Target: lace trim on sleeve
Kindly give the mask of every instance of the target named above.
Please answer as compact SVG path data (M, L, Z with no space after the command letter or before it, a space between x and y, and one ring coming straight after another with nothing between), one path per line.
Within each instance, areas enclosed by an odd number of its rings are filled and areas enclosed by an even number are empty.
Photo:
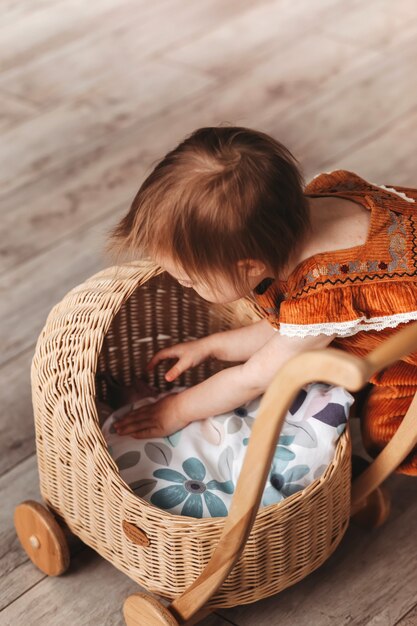
M357 319L344 322L337 322L310 324L296 324L280 323L279 331L281 335L298 337L315 336L322 334L329 335L336 334L341 337L350 336L362 331L375 330L379 331L389 327L393 328L404 322L417 320L417 311L410 311L387 316L366 318L365 316Z
M415 199L407 196L404 192L401 192L392 187L388 187L384 185L378 185L374 183L370 183L373 185L396 194L403 198L405 200L411 203L415 203Z

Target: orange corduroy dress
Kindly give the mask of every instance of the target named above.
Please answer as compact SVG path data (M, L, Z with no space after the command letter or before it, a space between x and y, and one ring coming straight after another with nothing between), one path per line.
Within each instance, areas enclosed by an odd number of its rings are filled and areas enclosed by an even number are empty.
M346 249L318 253L301 261L285 280L269 278L263 280L253 291L254 300L263 314L280 334L298 337L321 334L338 335L329 345L358 355L363 356L406 324L417 319L417 189L407 187L373 184L350 171L342 169L316 175L303 191L309 197L326 196L346 198L365 206L371 213L368 235L364 244ZM371 377L368 393L361 411L361 430L364 448L374 458L392 437L402 420L417 389L417 353L413 353ZM397 473L417 475L417 446L396 469Z

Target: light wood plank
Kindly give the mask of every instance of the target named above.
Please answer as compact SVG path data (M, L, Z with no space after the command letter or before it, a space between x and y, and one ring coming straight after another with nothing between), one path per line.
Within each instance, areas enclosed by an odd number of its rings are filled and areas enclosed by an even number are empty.
M415 29L408 29L405 37L390 47L390 53L382 58L377 64L369 63L361 65L350 78L347 73L339 80L333 81L331 90L325 89L321 95L301 103L298 107L284 111L278 118L269 111L262 112L262 122L273 135L281 134L281 140L303 158L306 167L311 167L331 158L334 162L343 154L375 136L386 131L387 127L401 117L412 112L417 104L417 90L412 87L414 83L414 63L417 53L417 24ZM355 123L352 129L352 112L354 112Z
M75 92L79 97L74 104L52 112L45 112L7 140L15 146L11 158L5 164L6 189L25 179L27 174L24 170L28 166L27 159L32 159L32 175L37 176L46 170L59 166L61 156L75 150L78 157L80 144L84 139L88 147L98 134L115 131L137 118L137 111L141 110L141 118L149 113L143 93L152 101L152 110L157 113L154 100L164 100L164 92L160 94L152 83L153 76L161 76L161 83L169 82L163 68L154 65L141 67L141 72L135 74L135 64L126 64L125 58L137 58L141 51L137 42L141 40L132 27L131 31L119 30L114 34L116 38L115 44L107 46L107 53L100 49L99 41L88 41L77 48L30 64L23 72L14 72L3 80L4 86L23 98L36 101L44 108L48 101L63 89L62 98L76 85ZM322 50L321 42L312 40L306 42L306 54L296 53L293 45L293 60L299 65L299 60L308 58L307 50ZM308 66L299 79L293 79L294 91L301 83L310 88L321 77L313 74L307 81ZM335 64L334 72L346 65L346 58L353 55L352 46L341 44L344 54ZM279 76L267 65L255 78L258 82L268 76L273 76L276 85ZM19 170L12 175L7 169L9 162L19 163ZM282 65L289 77L295 73L290 61ZM109 117L100 118L104 101ZM270 99L278 94L272 87L267 93ZM323 62L314 62L311 67L323 67ZM96 110L98 114L92 124L91 113ZM330 57L325 48L321 54L323 58ZM95 56L89 48L99 46ZM30 149L18 149L22 142ZM171 82L178 82L178 76L174 75ZM37 155L34 163L31 152ZM80 67L85 67L78 76ZM49 130L45 134L45 124ZM45 135L51 138L45 141ZM120 49L120 54L113 52ZM215 49L220 46L209 47Z
M111 105L119 97L128 98L131 91L119 92L118 81L122 81L119 87L125 87L129 79L137 82L138 65L135 59L141 59L141 65L147 62L149 56L182 62L191 71L195 69L223 78L241 70L251 68L261 59L268 55L281 54L289 47L297 50L301 42L294 39L298 35L309 36L316 31L315 23L303 14L300 22L300 10L294 11L295 3L289 4L281 1L273 3L259 3L245 11L240 5L240 11L232 20L222 19L216 27L206 29L204 34L183 31L181 39L176 39L170 18L179 19L174 11L185 4L171 6L172 15L168 14L161 23L159 14L144 15L133 12L129 22L109 33L102 33L99 37L76 40L58 49L52 54L34 58L21 67L2 73L1 80L2 87L27 100L37 104L41 110L76 98L84 93L92 97L101 96L106 104ZM343 11L343 0L329 0L316 6L313 17L329 20L336 6ZM352 55L357 46L345 42L344 47ZM158 16L158 39L153 36L156 25L153 21ZM277 37L276 20L270 18L279 18L280 38ZM321 48L314 42L308 42L310 50ZM325 49L316 52L324 57L329 55ZM237 32L245 33L245 37L236 37ZM301 54L304 61L308 58ZM305 67L306 75L309 68Z
M191 87L181 105L183 119L192 120L193 111L200 113L199 121L205 123L204 116L216 121L232 118L238 123L260 127L277 136L295 151L317 160L318 147L322 147L321 154L325 151L323 144L327 132L326 154L337 155L342 144L345 149L347 142L354 144L368 133L375 106L383 107L385 123L410 110L416 102L416 95L408 86L413 77L412 60L415 54L415 38L411 36L414 31L407 31L408 39L397 39L387 60L376 59L372 51L366 61L358 56L359 67L341 62L342 71L337 73L323 97L318 87L316 95L296 107L290 107L294 99L291 95L291 64L284 64L289 88L277 72L277 65L274 59L249 73L239 81L239 89L232 80L220 95L202 83L194 91ZM66 162L78 159L84 150L99 150L117 135L128 133L130 137L139 135L143 128L143 118L150 114L155 114L154 98L148 100L148 109L141 107L141 123L133 123L142 97L138 90L137 98L117 103L113 111L100 112L91 122L91 113L96 111L98 104L87 99L78 103L76 112L70 105L59 107L43 118L24 125L13 133L12 159L4 160L2 192L15 188L18 181L27 182L47 171L61 166L65 157ZM361 125L355 133L340 124L338 119L349 119L340 106L340 102L351 107L356 100L361 107ZM381 63L390 66L383 71L391 71L400 63L402 68L396 77L397 83L386 95L380 72L375 72L375 65ZM362 97L363 85L372 82L374 101ZM324 112L327 108L338 112L329 122ZM253 85L265 84L266 75L272 85L261 90ZM161 107L159 111L167 121L171 112ZM406 93L405 98L398 99L396 94L400 88ZM44 135L45 123L51 137L45 142ZM18 163L17 171L10 172L11 162ZM203 81L202 75L193 76L192 82ZM324 108L323 100L327 98L331 101ZM308 127L299 132L304 123ZM246 95L243 102L241 97L243 91ZM410 60L404 64L403 56ZM312 119L318 122L313 124L308 121ZM384 99L378 95L384 91ZM299 54L292 58L301 59ZM254 111L258 111L255 121ZM308 48L317 49L317 45Z
M11 361L0 370L0 396L2 400L2 419L0 419L0 440L2 444L2 453L0 457L0 476L34 453L35 447L33 412L31 399L30 376L30 366L34 349L32 345L31 348Z
M149 165L150 157L157 157L157 152L167 148L167 137L160 135L155 136L154 145L150 146L152 128L143 132L143 143L128 140L122 145L108 145L100 150L82 156L75 162L37 179L25 187L21 187L9 194L2 201L2 218L0 222L0 274L30 260L38 254L45 251L84 226L97 222L116 207L123 207L127 210ZM31 197L30 206L26 199Z
M350 42L336 41L322 33L313 24L302 33L297 32L300 28L295 19L283 23L283 35L274 39L273 28L275 24L274 20L269 21L271 31L265 41L261 40L268 15L265 9L261 15L256 15L258 41L254 38L253 47L247 50L244 41L232 36L234 25L224 25L213 33L208 33L205 38L205 46L215 51L208 60L199 42L184 46L170 53L168 58L207 71L214 76L219 76L228 92L228 98L218 102L216 109L220 118L227 113L232 118L257 113L259 121L254 123L255 128L271 111L279 121L281 113L287 110L298 110L298 104L302 104L307 98L312 102L324 92L329 92L345 80L352 80L362 65L373 66L381 61L377 51L363 51ZM230 61L226 65L222 58L225 46L220 43L223 39L227 42L227 48ZM238 95L245 93L245 102L239 105ZM217 104L210 101L210 110Z
M26 183L47 170L55 169L70 161L77 160L82 153L109 142L111 137L116 131L134 125L142 125L148 116L163 115L167 106L174 108L180 107L183 99L209 86L211 79L196 73L192 74L180 67L165 66L159 62L149 62L138 69L134 80L125 74L117 74L113 81L114 96L111 106L103 106L102 94L95 98L88 95L82 96L74 102L65 104L31 119L9 132L3 134L3 139L9 146L7 153L2 153L0 180L0 193L4 193Z
M415 605L412 609L397 622L396 622L395 626L415 626L417 623L417 605Z
M375 137L364 139L354 150L347 149L337 161L333 159L322 162L322 170L341 168L357 172L370 182L380 185L394 185L417 187L417 154L414 143L410 138L414 137L417 132L417 107L411 112L406 114L391 124L385 132L377 133ZM381 155L390 155L385 158L381 158Z
M36 256L33 260L19 266L16 270L8 272L0 278L0 295L6 300L2 304L0 338L2 349L0 356L0 364L6 363L10 358L29 349L40 332L53 303L60 301L69 290L105 266L99 256L104 242L104 231L112 225L120 212L116 211L101 222L87 229L82 229L60 243L55 249ZM23 300L28 303L23 310L20 305Z
M122 613L122 605L128 595L138 592L142 589L109 563L98 557L92 552L85 551L74 558L72 573L58 578L46 578L1 612L3 626L15 626L26 623L29 615L31 624L41 624L45 626L67 626L72 623L81 626L89 626L99 624L114 626L121 626L125 624ZM201 621L201 626L228 626L231 622L214 613Z
M307 0L295 2L285 0L278 3L254 4L252 10L242 13L231 22L219 22L216 28L207 32L201 37L165 50L162 57L180 62L190 68L196 68L228 81L233 78L245 82L245 74L259 64L269 68L270 79L290 81L295 68L293 85L301 99L304 89L313 90L320 85L316 81L324 82L349 64L354 65L362 53L354 43L342 41L337 46L334 37L323 37L323 26L336 20L343 21L344 15L357 11L358 2L355 0L348 5L342 0L328 0L313 4ZM268 80L268 72L264 71L259 85L260 89ZM328 48L333 47L331 56ZM268 57L272 66L267 65Z
M85 37L93 37L100 33L106 32L128 21L135 6L137 11L143 11L146 3L129 0L121 0L117 3L113 0L102 0L98 3L79 0L60 0L56 2L43 2L41 6L36 2L24 2L20 4L20 15L15 11L6 18L5 25L0 44L0 70L4 71L15 66L24 64L35 56L39 57L72 41L81 39ZM159 0L158 9L162 6L163 0ZM5 10L2 3L1 14Z
M0 492L2 496L2 505L0 509L0 544L2 548L0 558L0 610L12 602L29 588L36 584L46 576L31 564L21 547L13 527L13 512L16 505L21 501L28 499L40 500L39 485L36 458L32 456L20 464L6 475L0 478Z
M33 117L35 111L34 106L21 100L17 97L3 91L0 94L0 132L2 133L15 127L20 125L25 121Z
M9 28L12 27L17 28L20 21L25 21L40 13L45 17L45 11L52 11L59 6L61 12L65 3L68 3L68 0L38 0L35 2L31 2L27 0L2 0L0 11L2 25ZM73 7L77 7L76 3Z
M349 9L341 20L335 15L325 22L321 22L319 26L320 31L327 35L332 35L338 40L354 43L362 49L374 49L380 51L388 50L396 41L398 37L403 35L409 28L413 28L417 20L417 6L414 0L398 0L394 3L389 0L371 0L366 3L361 3Z
M205 25L204 34L216 26L220 17L223 24L234 23L237 16L245 15L245 7L251 8L252 0L225 3L215 0L203 3L193 3L182 0L166 1L155 4L128 4L129 11L125 8L117 12L125 18L115 20L110 30L103 28L103 19L98 30L92 30L89 36L62 43L49 54L32 56L21 66L2 72L0 82L3 88L37 105L40 111L64 102L73 101L84 94L92 98L101 98L101 106L111 107L118 99L129 99L132 87L129 82L136 83L140 81L144 65L164 50L182 45L189 39L200 41L202 25ZM160 71L156 65L154 77L158 82ZM176 21L178 28L171 27ZM260 8L265 3L259 2Z
M114 205L125 203L127 208L141 181L151 169L151 163L158 159L192 129L205 124L216 124L223 119L233 119L233 112L250 113L250 109L262 110L274 100L279 88L280 80L288 85L277 103L277 114L281 107L292 106L316 84L326 83L343 71L347 61L354 67L353 46L344 44L338 45L332 44L332 70L324 63L331 50L313 33L305 42L305 53L310 49L323 50L323 55L315 57L313 63L305 68L296 47L292 49L278 76L271 59L266 59L258 64L254 73L244 79L242 88L248 95L243 103L235 84L227 85L220 93L211 86L181 105L164 111L165 131L160 133L160 118L156 104L156 117L114 132L104 129L104 135L87 148L81 140L73 155L62 149L61 138L56 135L53 145L44 145L44 158L40 163L39 152L27 152L26 163L9 163L9 172L22 175L9 178L7 184L21 185L22 176L31 179L27 186L20 186L3 198L1 211L3 215L0 225L0 272L32 256L56 239L59 224L59 237L66 236L74 229L112 209ZM76 115L67 121L68 135L72 134L72 124L80 123ZM61 151L63 163L60 168L50 153ZM136 114L133 101L125 106L130 107L130 122ZM44 123L50 128L54 123L54 119L45 114ZM248 124L256 127L256 112ZM21 143L29 141L22 133ZM19 154L25 149L22 144L17 150ZM29 208L27 204L28 195L31 199ZM254 85L263 85L262 90ZM148 103L151 110L153 100ZM40 174L33 177L35 170Z

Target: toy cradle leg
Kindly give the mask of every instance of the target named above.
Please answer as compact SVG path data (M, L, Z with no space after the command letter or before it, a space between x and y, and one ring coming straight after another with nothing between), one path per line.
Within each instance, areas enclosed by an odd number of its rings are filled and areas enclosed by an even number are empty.
M391 499L388 491L384 486L379 486L366 497L363 501L360 509L351 515L352 522L361 527L367 529L377 528L383 524L389 516L391 508ZM352 479L354 479L363 472L366 468L370 466L370 462L363 458L357 455L352 455Z
M23 548L33 563L42 571L50 576L58 576L66 571L70 562L70 551L66 534L48 508L33 500L27 500L17 506L14 513L14 523L17 535Z
M372 492L365 500L361 509L351 516L352 521L357 525L363 528L371 530L380 526L386 521L389 516L391 508L391 499L388 491L385 487L381 486Z

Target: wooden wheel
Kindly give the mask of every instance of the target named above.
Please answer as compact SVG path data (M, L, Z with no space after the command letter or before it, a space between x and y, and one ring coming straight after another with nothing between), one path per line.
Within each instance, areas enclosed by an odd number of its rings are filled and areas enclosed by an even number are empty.
M390 497L389 493L384 486L380 486L372 492L365 500L362 508L353 515L351 516L351 520L357 525L363 528L370 529L376 528L380 526L385 522L389 515L391 510Z
M163 606L160 602L153 597L142 593L137 593L128 597L125 601L123 607L123 612L125 620L127 626L179 626L178 622L173 616L168 609Z
M70 553L68 543L64 532L51 512L45 506L35 501L29 500L23 502L16 507L14 514L14 523L17 535L22 546L33 563L42 571L51 576L61 575L68 567L70 560Z

